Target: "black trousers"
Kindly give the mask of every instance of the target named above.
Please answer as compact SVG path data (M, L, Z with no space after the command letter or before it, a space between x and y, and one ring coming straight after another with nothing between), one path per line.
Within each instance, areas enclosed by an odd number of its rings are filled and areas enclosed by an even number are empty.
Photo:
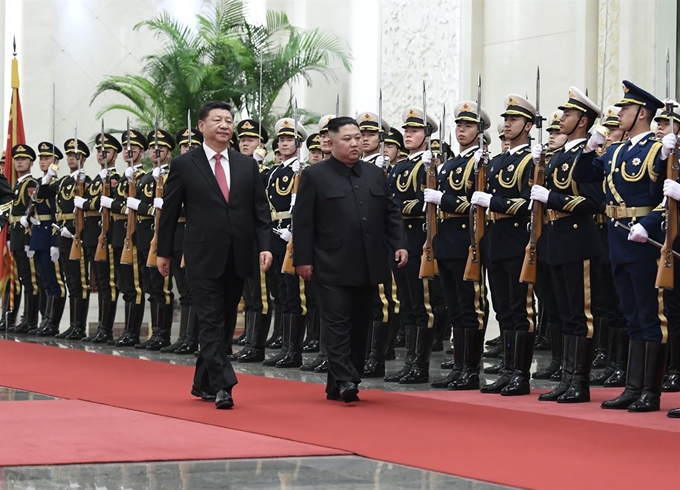
M554 286L553 285L553 272L550 266L544 260L539 260L537 266L537 283L535 284L534 291L542 307L547 315L549 323L561 323L561 320Z
M460 323L463 328L482 330L486 327L486 317L488 313L488 307L486 295L485 276L485 268L482 268L482 279L481 283L463 280L467 259L462 259L438 260L439 278L443 295L449 312L458 312L460 319Z
M149 295L150 302L159 305L172 305L174 300L174 294L172 290L171 283L174 272L171 266L170 271L167 277L163 277L155 266L150 268L146 265L150 249L138 249L139 257L139 269L142 270L142 278L143 276L142 287L143 291Z
M118 290L116 286L116 273L114 253L113 247L109 244L107 247L107 261L96 261L95 258L97 247L89 247L85 249L90 266L94 272L94 276L98 291L99 298L105 299L107 301L116 303L118 295Z
M316 296L319 307L321 322L321 342L325 349L329 367L326 390L327 394L338 395L338 382L354 382L359 384L364 362L367 336L372 317L371 307L375 286L336 286L315 282Z
M179 295L179 303L183 306L188 306L193 304L190 289L186 277L185 268L181 267L181 263L183 255L182 251L175 250L171 259L171 268L172 276L176 284Z
M406 266L395 270L395 277L400 276L397 280L398 286L398 293L401 294L402 290L407 294L410 300L412 316L404 317L404 325L415 325L425 328L434 328L434 300L431 289L432 289L429 279L419 279L421 256L410 256ZM414 323L405 323L409 318L413 318Z
M592 259L559 265L550 265L551 275L560 318L562 322L564 334L589 338L593 338L594 330L594 293L597 289L598 263L597 259Z
M121 292L126 303L143 304L145 299L143 293L136 246L133 246L133 264L121 264L120 261L123 248L119 247L114 248L114 257L117 270L118 287Z
M190 279L189 283L198 319L198 337L200 348L200 354L197 360L194 379L194 386L199 389L208 393L215 394L220 390L230 389L237 384L236 375L228 358L225 341L227 327L231 324L236 322L237 311L243 289L244 281L237 276L232 249L229 253L225 269L219 277L214 279Z
M245 310L266 315L271 311L271 301L268 290L266 277L265 273L261 270L259 260L259 251L253 251L253 264L254 276L246 279L243 294Z
M283 314L307 315L307 299L305 289L305 281L295 274L287 274L281 273L281 269L284 257L281 255L274 255L272 266L275 270L278 287L279 299L282 309Z
M533 285L520 283L519 279L523 261L522 257L490 262L488 271L491 294L496 317L502 331L511 330L534 332L536 325L533 291Z
M400 313L400 302L397 296L397 286L392 273L389 280L382 284L378 285L373 297L372 315L373 321L386 323L389 322L393 315Z
M16 266L15 277L18 277L23 290L28 292L29 295L33 296L37 296L39 292L36 266L34 258L29 258L24 250L17 250L12 253L15 261Z
M69 258L71 247L60 246L59 249L60 255L59 262L66 278L66 283L68 291L70 297L85 299L89 298L89 269L86 257L86 253L83 249L80 260L71 260Z

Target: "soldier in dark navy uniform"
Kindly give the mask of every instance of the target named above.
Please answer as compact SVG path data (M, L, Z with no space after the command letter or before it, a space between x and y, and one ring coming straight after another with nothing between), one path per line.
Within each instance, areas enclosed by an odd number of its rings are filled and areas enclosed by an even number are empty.
M93 270L98 292L98 329L90 335L86 336L86 317L87 311L83 309L83 302L76 300L71 302L71 312L74 328L78 333L82 333L82 341L102 344L112 340L118 295L114 255L112 243L112 220L109 215L108 231L106 239L106 260L95 261L95 257L102 228L101 199L107 178L110 186L106 197L113 196L116 187L121 178L115 167L117 157L122 151L122 146L118 140L109 133L96 135L95 142L98 162L102 169L88 187L84 197L75 196L75 206L83 210L85 221L85 229L83 233L83 244L91 270Z
M527 139L535 117L535 107L520 95L511 94L505 98L504 127L504 137L510 148L490 161L487 177L487 192L474 191L470 203L488 208L490 219L485 235L487 244L489 285L494 308L501 329L503 350L503 368L497 381L481 388L482 393L499 393L505 396L525 395L530 393L529 379L535 339L535 315L533 285L518 282L528 239L530 180L533 174L533 163ZM476 150L475 160L481 159L481 150Z
M438 189L424 189L425 202L437 204L440 210L437 234L434 241L434 250L439 268L439 278L446 303L450 311L458 312L459 320L452 331L454 362L451 372L444 378L431 383L432 387L459 390L479 389L480 383L479 377L488 309L484 267L482 269L481 282L463 280L471 239L470 226L470 198L474 184L475 166L474 154L479 146L479 113L485 129L490 126L490 120L486 112L471 101L463 101L455 107L456 136L460 150L459 155L444 163L438 174Z
M560 384L550 392L539 396L540 401L556 401L560 403L576 403L590 401L590 373L595 347L595 307L597 295L598 262L601 251L597 227L593 217L599 210L604 198L601 186L597 183L575 183L571 176L575 160L585 146L587 134L600 113L600 108L576 87L570 87L568 101L558 108L563 111L560 121L560 131L567 136L567 141L563 147L553 153L545 172L545 186L534 184L531 190L532 200L544 203L548 224L541 238L545 241L545 255L563 329L563 339L562 374ZM544 148L537 144L532 150L534 163L538 164Z
M404 268L393 267L404 323L406 346L407 351L404 366L400 371L385 377L385 381L403 384L427 383L429 379L429 363L434 339L435 313L432 302L431 281L419 278L422 249L426 239L423 191L427 169L432 162L432 153L427 150L429 135L438 129L437 122L428 114L426 120L422 110L413 107L405 110L402 117L403 121L405 147L409 150L409 157L395 165L388 177L388 184L401 211L409 246L409 262Z
M145 299L142 289L142 272L140 268L136 242L137 238L136 230L132 235L132 241L131 246L133 257L130 264L121 264L121 258L125 241L127 235L128 215L127 201L130 183L135 175L138 180L144 175L141 159L148 146L145 136L137 130L132 129L122 134L123 157L128 166L122 179L117 184L112 193L112 197L100 197L101 206L111 209L112 219L112 243L119 291L122 293L125 304L125 329L122 335L110 343L118 347L130 347L139 343L139 336L145 308ZM128 153L128 138L130 148Z
M31 215L39 219L40 224L31 226L31 253L35 253L35 261L39 277L39 284L42 295L45 299L45 309L41 326L45 326L47 322L58 325L61 319L61 313L53 308L54 304L63 301L66 297L66 289L63 272L60 264L58 250L60 236L56 227L56 203L54 198L48 199L38 198L35 192L33 196L34 206ZM38 146L39 165L44 177L50 167L57 170L59 161L64 158L62 152L52 142L41 142ZM55 338L61 338L69 340L79 340L79 336L74 336L69 330L55 335Z
M331 155L331 143L329 135L328 126L329 121L335 117L337 117L333 114L326 114L320 118L318 130L320 136L320 140L321 150L324 155L323 160L328 159Z
M321 148L321 137L319 133L313 133L309 135L306 141L306 145L308 152L308 164L314 164L324 160L324 154Z
M80 260L70 260L70 253L76 231L76 211L74 200L79 182L86 188L89 183L89 179L83 171L85 160L90 156L90 151L87 145L81 140L76 141L72 138L63 143L69 168L71 173L55 181L56 171L50 166L42 180L37 193L39 198L46 199L54 197L56 201L56 221L60 231L59 245L58 250L52 250L53 256L58 256L60 266L64 273L70 298L83 304L83 318L86 318L89 302L89 272L85 254L81 254ZM48 310L51 306L55 318L61 318L65 304L65 298L51 296L53 305L48 304ZM44 329L38 330L37 335L42 336L52 336L59 333L59 324L48 323Z
M39 307L39 295L38 274L35 261L34 252L30 250L31 235L29 218L33 217L33 213L27 215L31 209L34 195L38 182L31 174L31 167L36 157L35 151L26 144L14 145L11 151L11 155L17 179L14 189L14 199L12 203L9 221L10 227L8 231L9 249L14 258L16 269L14 276L19 280L15 282L15 297L20 296L23 289L24 316L22 320L18 325L14 324L19 304L19 300L15 299L15 305L9 323L8 331L12 333L27 333L32 329L37 330ZM49 235L53 231L49 228ZM51 223L45 223L49 227Z
M179 338L169 346L161 348L161 353L193 354L198 348L197 315L194 308L190 289L186 280L185 270L182 265L186 219L183 208L175 233L175 239L173 255L171 259L172 276L175 282L179 294L180 312ZM183 128L175 135L175 139L181 155L193 149L200 147L203 141L202 134L195 128Z
M586 146L577 159L573 174L575 182L601 182L606 179L606 213L609 218L609 249L613 275L623 314L627 322L630 339L626 383L623 393L614 399L602 402L602 409L626 409L632 412L658 411L660 407L660 395L666 363L668 334L667 323L661 307L662 291L655 288L659 251L646 242L648 237L663 241L662 224L662 187L666 169L666 160L675 147L677 139L674 134L665 135L663 143L656 140L649 129L656 111L664 105L657 98L628 81L623 81L624 97L616 105L621 108L618 116L620 128L628 131L630 138L626 143L612 144L603 156L597 156L595 151L607 139L597 131L591 136ZM628 234L614 226L619 221L632 229Z
M302 346L304 338L307 309L307 300L304 280L296 275L281 272L286 252L287 243L291 240L291 213L295 200L293 189L295 177L301 170L298 154L298 145L308 135L299 123L295 129L295 121L290 118L283 118L276 123L275 132L278 138L278 146L284 161L270 173L268 184L266 188L267 197L270 205L273 233L272 243L273 263L272 267L276 275L282 311L283 346L279 354L264 361L264 365L283 368L290 367L300 367L302 363Z

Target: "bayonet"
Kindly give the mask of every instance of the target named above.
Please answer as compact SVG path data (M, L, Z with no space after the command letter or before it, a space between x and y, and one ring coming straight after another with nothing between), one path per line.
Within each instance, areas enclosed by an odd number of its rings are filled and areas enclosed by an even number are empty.
M600 106L600 124L604 124L605 120L605 116L604 109L605 105L604 101L605 97L605 84L606 62L607 51L608 31L609 5L609 1L606 1L605 12L604 40L603 47L603 56L601 70L601 83Z
M298 134L298 111L297 100L295 97L294 102L294 129L293 127L295 144L296 149L299 149L300 147L301 142L299 141ZM296 156L298 156L297 153Z
M335 116L336 118L339 117L339 93L336 92L336 101L335 112Z
M543 138L542 133L542 125L543 119L540 113L540 98L541 94L540 89L540 67L537 66L536 85L536 108L535 123L537 130L538 134L538 138L537 140L539 145L543 146L542 141Z
M192 136L191 117L191 113L190 109L188 109L187 114L188 138L188 145L190 151L192 144Z
M263 72L262 51L260 51L259 81L258 109L258 148L262 142L262 102Z
M156 166L160 168L160 150L158 144L158 117L156 113L154 121L154 141L155 151L154 149L156 160Z
M482 89L481 74L478 74L477 100L477 107L478 129L478 143L479 149L483 150L484 146L484 138L483 134L484 130L484 123L482 117ZM480 164L484 164L483 162L484 158L480 159Z
M133 158L131 146L131 140L130 123L129 116L126 121L126 131L127 137L126 146L126 150L129 160L129 166L133 166Z
M379 135L380 147L380 151L381 159L384 159L385 149L385 137L384 130L382 126L382 90L380 87L379 92L378 115Z
M425 135L428 139L427 144L427 150L431 153L431 142L429 137L430 135L430 127L427 120L427 100L425 82L423 79L422 101L423 111L423 115L424 131Z
M101 124L100 141L102 156L104 163L104 167L107 171L108 173L108 164L106 160L107 156L107 152L105 147L104 134L104 121L102 117Z
M446 126L446 106L444 103L443 110L443 115L442 120L440 123L440 161L442 164L445 163L445 148Z

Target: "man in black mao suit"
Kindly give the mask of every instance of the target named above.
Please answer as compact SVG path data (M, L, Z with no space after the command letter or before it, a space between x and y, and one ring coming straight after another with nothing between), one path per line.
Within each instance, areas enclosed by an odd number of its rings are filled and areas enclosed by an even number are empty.
M328 127L332 145L331 158L306 169L302 174L293 214L294 265L298 274L305 280L314 280L321 314L321 343L325 349L329 366L326 394L329 400L358 401L358 386L364 361L366 339L372 316L371 311L373 294L376 286L390 280L390 267L385 251L386 246L392 250L400 268L408 262L407 242L399 209L391 197L382 170L359 159L361 135L357 122L348 116L331 119Z
M231 391L237 380L225 349L225 332L228 325L235 320L245 278L253 275L252 251L256 243L260 252L260 261L265 271L271 265L272 257L270 250L270 215L262 181L256 161L227 148L233 133L233 117L230 106L227 102L213 101L205 104L199 111L199 130L204 136L203 145L173 159L165 189L164 201L158 232L158 269L165 277L169 272L171 258L173 254L175 230L183 204L186 217L184 244L185 269L198 317L200 353L196 366L192 394L207 400L214 400L218 409L233 407Z

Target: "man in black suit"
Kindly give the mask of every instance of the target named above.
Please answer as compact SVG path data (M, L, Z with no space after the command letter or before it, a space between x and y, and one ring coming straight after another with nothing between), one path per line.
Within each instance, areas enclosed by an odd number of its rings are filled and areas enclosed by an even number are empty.
M372 298L376 286L390 279L389 261L384 253L387 246L392 250L400 268L408 262L407 244L399 209L392 199L382 169L360 160L361 133L355 120L348 117L339 117L331 120L328 127L332 145L331 158L306 169L302 174L293 214L294 263L298 274L307 281L314 279L321 316L321 343L325 347L329 368L326 392L329 400L356 401L364 359L366 338L371 319Z
M232 408L233 404L231 391L237 380L225 349L225 330L235 320L245 278L253 275L252 251L256 243L260 252L259 258L265 272L273 261L270 249L270 215L262 181L256 161L230 149L229 145L233 132L233 118L230 105L222 100L205 103L199 112L199 130L205 138L202 146L181 155L173 160L165 188L164 202L158 232L158 269L164 277L168 275L173 252L175 231L183 204L186 217L184 251L187 278L198 315L200 355L197 361L192 394L205 400L214 400L218 409Z

